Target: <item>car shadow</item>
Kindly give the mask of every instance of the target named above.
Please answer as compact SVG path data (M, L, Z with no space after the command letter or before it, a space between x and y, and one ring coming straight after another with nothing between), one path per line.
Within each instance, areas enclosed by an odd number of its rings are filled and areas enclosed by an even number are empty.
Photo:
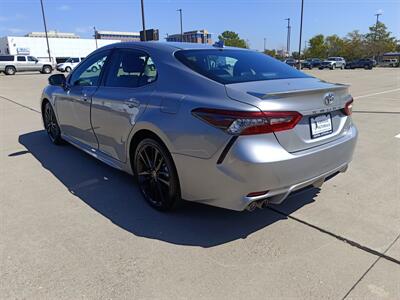
M51 144L44 130L21 135L18 140L25 148L73 194L115 224L134 235L181 245L211 247L239 239L245 238L252 233L278 221L286 219L285 215L274 212L268 209L258 210L251 212L239 212L222 209L185 201L179 209L170 213L161 213L151 208L143 199L133 177L108 166L70 145L58 146ZM287 200L285 210L288 214L312 202L319 189L314 189L297 195ZM27 154L26 150L13 153L9 153L9 157Z

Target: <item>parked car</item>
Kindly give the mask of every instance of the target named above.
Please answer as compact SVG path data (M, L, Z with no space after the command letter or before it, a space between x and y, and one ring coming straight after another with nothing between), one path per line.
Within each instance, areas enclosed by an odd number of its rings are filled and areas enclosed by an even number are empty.
M41 99L42 114L45 128L51 141L56 144L66 141L109 165L134 175L145 200L157 210L170 210L183 199L235 210L253 209L271 203L281 203L291 192L308 187L319 187L327 180L345 170L351 161L357 137L357 130L351 119L353 100L346 85L328 83L308 75L264 54L245 49L200 44L133 42L108 45L95 51L89 56L65 78L64 74L56 74L49 77L49 85L44 89ZM103 66L93 73L92 66Z
M301 66L302 70L303 68L307 68L311 70L312 69L315 67L319 67L320 66L322 61L318 58L310 58L312 59L307 59L303 62L302 62Z
M395 67L399 66L399 62L398 59L394 58L389 58L391 59L385 59L381 62L378 64L382 67Z
M347 63L345 67L347 69L354 69L358 68L371 69L374 67L374 63L372 59L356 59L358 60L354 60Z
M283 61L290 66L295 67L296 67L297 63L298 62L294 59L287 59Z
M71 72L71 70L75 68L84 58L85 57L70 57L63 63L61 63L57 64L57 70L61 72Z
M7 75L13 75L17 72L35 71L39 71L41 73L48 74L52 73L53 69L52 63L40 61L35 57L26 55L0 55L0 72L4 72Z
M340 57L329 57L320 64L319 69L323 69L328 68L332 70L336 68L344 69L346 64L346 62L344 58Z

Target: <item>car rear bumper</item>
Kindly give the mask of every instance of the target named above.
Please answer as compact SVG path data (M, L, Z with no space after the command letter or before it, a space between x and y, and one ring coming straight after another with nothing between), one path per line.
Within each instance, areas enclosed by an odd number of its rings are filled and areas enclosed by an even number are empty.
M239 137L228 152L221 164L216 163L222 151L211 159L201 159L183 155L173 154L180 180L182 196L185 200L200 202L216 206L240 211L247 208L254 202L267 199L268 203L281 203L290 193L310 185L320 186L326 178L340 172L344 172L352 158L357 138L357 129L352 125L345 135L336 140L314 148L294 153L288 153L278 142L273 134ZM249 193L265 191L265 194L254 197L248 197Z

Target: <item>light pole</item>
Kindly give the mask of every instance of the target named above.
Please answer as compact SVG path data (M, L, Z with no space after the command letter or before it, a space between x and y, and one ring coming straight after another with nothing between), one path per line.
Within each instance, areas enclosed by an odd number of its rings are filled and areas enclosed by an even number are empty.
M266 38L264 36L264 53L266 50Z
M303 12L304 4L304 0L302 0L301 3L301 15L300 28L299 45L299 49L298 56L299 54L298 68L300 71L301 67L301 61L300 63L301 55L302 36L303 20Z
M182 17L182 9L177 9L178 12L179 10L180 16L180 28L181 42L183 42L183 32Z
M379 16L383 15L381 14L383 13L379 13L379 12L375 14L376 18L375 33L375 40L377 37L377 28L379 21Z
M50 49L49 44L47 29L46 21L45 16L44 8L43 6L43 2L44 1L40 0L41 6L42 16L44 25L46 41L47 45L47 48L49 60L50 64L52 62L51 57Z
M93 28L94 32L94 36L96 47L96 49L98 49L97 36L97 31L95 25Z
M141 0L141 8L142 20L143 36L143 41L146 41L147 40L146 33L145 21L144 8L144 0Z
M290 22L290 18L286 18L288 19L284 19L288 21L287 30L287 52L289 56L290 50L290 39L291 29Z

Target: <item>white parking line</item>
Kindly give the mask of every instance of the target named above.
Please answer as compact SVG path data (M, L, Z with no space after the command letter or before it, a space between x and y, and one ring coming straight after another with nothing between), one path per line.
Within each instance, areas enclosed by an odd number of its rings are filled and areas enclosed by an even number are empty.
M397 91L400 91L400 88L396 88L398 89L394 89L380 92L364 95L353 97L355 99L365 98L367 97L383 94L389 93Z

